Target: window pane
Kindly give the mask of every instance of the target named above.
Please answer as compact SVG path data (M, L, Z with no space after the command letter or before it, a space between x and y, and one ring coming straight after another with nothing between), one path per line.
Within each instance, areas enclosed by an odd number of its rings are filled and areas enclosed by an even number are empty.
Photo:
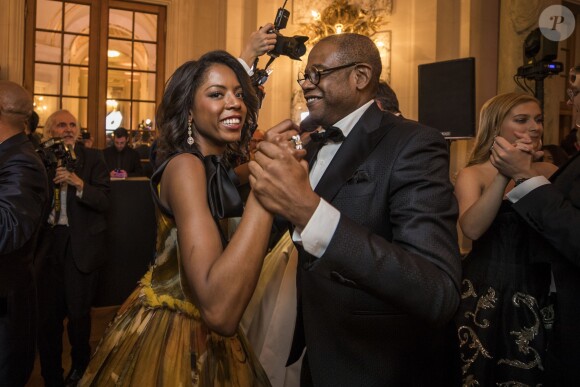
M61 44L62 34L53 32L44 32L36 31L35 53L35 57L36 61L44 61L49 62L60 63L61 59Z
M60 66L56 65L41 64L37 63L35 66L35 75L34 94L59 94L61 81L60 76Z
M153 14L136 12L135 15L135 30L134 39L155 42L157 41L157 15Z
M115 39L109 39L108 46L108 67L131 69L132 65L131 61L132 51L132 41L127 41Z
M87 128L87 99L82 98L62 98L62 108L70 111L77 119L77 121L81 128ZM80 129L79 132L80 135Z
M133 35L133 12L110 8L109 13L109 37L118 37L131 38Z
M154 102L155 100L155 85L156 75L152 73L139 73L137 72L133 74L133 100L146 100Z
M37 0L37 7L36 28L41 29L46 29L56 31L62 31L62 7L63 3L60 1Z
M86 34L90 33L89 25L90 19L90 6L88 5L65 3L65 31L69 32Z
M156 71L157 53L157 44L143 43L135 42L135 51L134 55L135 69L141 70Z
M133 103L132 120L132 125L131 129L139 129L139 125L144 123L148 120L153 122L155 117L155 103L135 102ZM154 128L154 123L152 123L152 124Z
M65 34L64 39L64 47L63 54L64 58L63 63L68 64L77 64L88 63L89 51L89 37L85 36L73 35L69 34Z
M58 97L49 97L41 95L34 95L34 108L39 116L39 126L44 127L46 120L50 114L54 112L59 109L58 101L59 101Z
M88 96L88 67L63 66L63 90L62 94L70 96Z
M127 101L115 101L116 103L112 105L109 104L109 102L114 100L108 100L107 108L106 127L106 131L111 131L121 126L129 129L130 122L130 113L131 103Z
M102 123L105 115L108 126L123 126L137 134L145 130L155 132L151 125L145 125L146 120L154 120L157 93L156 89L159 77L157 65L158 51L164 42L158 42L159 30L166 22L159 13L162 7L151 4L140 4L136 11L129 0L31 0L36 14L34 35L28 38L34 39L34 55L25 62L27 73L33 73L35 108L41 118L40 131L48 115L61 108L67 108L78 117L80 127L90 126L98 135L98 146L102 146ZM107 99L116 103L115 109L108 107L104 110L102 101L97 100L106 93ZM101 68L104 59L103 55L107 55L106 68ZM117 51L117 56L110 56L106 51ZM95 79L88 76L94 74L102 74ZM88 116L95 120L87 123ZM98 39L106 36L107 42ZM101 129L93 128L97 123ZM115 9L116 5L125 9ZM26 22L33 21L31 16ZM91 24L93 18L97 23Z
M108 70L107 89L107 99L131 99L131 71Z

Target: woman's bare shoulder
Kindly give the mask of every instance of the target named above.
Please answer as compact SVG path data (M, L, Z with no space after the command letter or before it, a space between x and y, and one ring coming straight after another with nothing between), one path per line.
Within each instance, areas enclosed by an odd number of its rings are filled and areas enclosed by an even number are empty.
M485 185L493 178L494 170L490 163L489 167L486 162L482 164L478 164L466 167L461 170L458 175L458 183L463 181L469 184L473 184L473 182L477 182L481 185Z
M169 176L178 175L184 176L192 174L197 175L199 171L204 170L203 163L201 159L197 156L193 154L189 153L182 153L173 157L168 163L165 169L163 177Z
M178 198L182 195L191 194L194 188L196 192L205 186L206 177L203 162L200 158L195 155L188 153L182 153L174 157L169 161L161 178L160 187L161 200L163 204L168 205L172 198Z
M554 173L558 170L557 166L551 163L545 162L537 162L533 164L533 166L535 171L540 174L549 179L552 175Z

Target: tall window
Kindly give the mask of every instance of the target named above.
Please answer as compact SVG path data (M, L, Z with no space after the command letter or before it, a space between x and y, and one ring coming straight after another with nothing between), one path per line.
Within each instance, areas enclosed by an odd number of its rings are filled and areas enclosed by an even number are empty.
M146 131L154 135L154 123L155 107L162 94L164 74L164 38L166 9L161 6L114 0L104 0L97 2L90 0L28 0L25 86L33 92L36 110L40 117L41 128L48 115L59 109L68 109L77 117L82 128L88 129L92 134L98 147L105 147L106 135L119 126L127 127L137 139Z

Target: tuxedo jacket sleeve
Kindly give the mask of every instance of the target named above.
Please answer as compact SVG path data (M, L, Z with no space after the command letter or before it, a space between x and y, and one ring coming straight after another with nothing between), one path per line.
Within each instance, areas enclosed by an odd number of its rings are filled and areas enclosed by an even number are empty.
M43 164L25 135L22 133L5 140L0 146L0 299L17 288L26 288L32 281L30 268L33 261L39 227L47 213L48 187L48 180L45 168Z
M45 169L38 156L24 134L19 134L7 140L0 149L0 231L0 260L3 254L11 253L19 249L33 237L40 223L48 193L47 177Z
M543 185L535 189L516 202L513 207L531 227L537 231L563 256L571 263L580 269L580 155L577 155L551 178L552 184Z
M449 161L448 146L440 133L415 122L380 112L373 104L355 126L335 156L316 188L320 195L341 212L340 221L327 249L321 258L310 260L307 270L362 291L357 308L371 310L389 305L426 323L438 326L448 323L456 311L459 301L459 285L461 273L456 227L458 210L449 176Z

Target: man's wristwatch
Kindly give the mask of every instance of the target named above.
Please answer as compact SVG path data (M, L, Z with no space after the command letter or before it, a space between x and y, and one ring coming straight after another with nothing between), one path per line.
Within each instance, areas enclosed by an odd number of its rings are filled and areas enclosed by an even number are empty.
M517 186L521 184L530 178L521 178L513 180L515 181L515 186Z

